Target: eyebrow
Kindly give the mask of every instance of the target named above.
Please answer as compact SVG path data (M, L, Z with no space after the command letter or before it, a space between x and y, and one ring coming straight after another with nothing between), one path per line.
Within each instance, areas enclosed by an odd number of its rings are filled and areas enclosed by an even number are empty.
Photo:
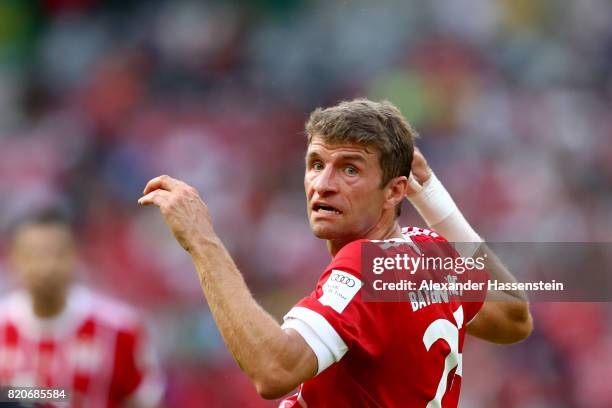
M309 151L308 151L305 158L308 160L309 159L313 158L320 157L320 156L317 152Z
M342 156L341 154L341 159L347 161L355 161L360 162L365 164L366 163L366 159L361 155L357 154L343 154Z
M365 164L367 160L362 156L364 155L347 153L348 154L341 154L339 158L344 161L354 161L359 162ZM321 157L319 153L312 151L306 154L306 160L317 158Z

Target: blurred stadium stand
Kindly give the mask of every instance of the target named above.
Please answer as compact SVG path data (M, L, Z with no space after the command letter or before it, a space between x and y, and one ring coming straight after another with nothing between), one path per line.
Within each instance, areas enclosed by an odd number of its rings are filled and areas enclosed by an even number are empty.
M398 105L421 134L420 145L474 227L490 241L612 241L612 2L605 0L513 0L347 1L263 0L205 1L1 0L0 5L0 192L0 289L11 285L5 257L7 232L11 223L26 211L51 204L65 206L76 213L84 256L83 273L100 288L139 305L149 319L169 377L167 404L172 407L273 407L277 404L256 399L254 390L228 355L207 310L190 260L173 240L156 211L140 209L135 203L147 179L165 172L197 186L209 206L215 225L262 304L279 318L301 296L309 292L328 258L323 243L312 238L307 225L302 186L304 139L301 126L312 108L361 95L389 99ZM462 402L464 408L612 407L612 310L608 304L534 304L536 331L525 344L501 348L470 340L466 348ZM422 224L406 204L402 224Z

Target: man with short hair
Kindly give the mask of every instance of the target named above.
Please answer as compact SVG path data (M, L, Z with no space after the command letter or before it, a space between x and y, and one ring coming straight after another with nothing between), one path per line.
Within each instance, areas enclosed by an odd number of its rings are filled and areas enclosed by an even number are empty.
M4 298L0 304L0 386L19 387L59 388L65 391L65 399L70 407L96 407L105 408L118 407L158 407L163 393L163 381L142 323L132 308L74 283L77 254L75 239L68 220L62 213L52 210L45 210L21 222L15 229L10 250L10 260L21 288Z
M310 226L315 236L326 240L332 260L321 276L315 290L287 313L282 327L256 303L230 256L215 233L205 205L193 187L167 176L156 177L146 185L140 205L157 205L178 242L191 255L211 311L229 350L264 398L278 398L299 386L297 394L283 401L280 407L442 407L457 407L461 373L461 354L465 332L500 344L520 341L530 334L532 323L524 293L490 293L485 302L461 302L435 303L413 310L409 302L367 302L363 300L363 272L361 268L361 244L374 240L391 240L417 243L446 242L437 232L416 228L401 229L397 221L402 201L408 197L428 224L450 239L460 242L481 242L480 238L465 220L448 194L431 170L422 154L414 149L414 132L398 110L390 103L357 99L329 108L315 110L306 125L308 144L304 182ZM477 251L487 254L487 271L498 279L515 280L483 244Z

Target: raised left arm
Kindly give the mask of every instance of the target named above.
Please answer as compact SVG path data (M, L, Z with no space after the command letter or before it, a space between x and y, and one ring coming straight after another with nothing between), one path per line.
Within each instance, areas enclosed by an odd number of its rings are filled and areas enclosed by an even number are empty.
M450 195L433 173L425 158L419 150L415 149L410 178L410 193L408 198L429 226L450 241L460 243L472 242L477 244L476 257L482 257L490 279L500 282L516 282L515 278L511 273L474 230L461 213ZM476 316L467 326L467 333L476 337L498 344L510 344L524 340L529 336L533 328L533 321L530 313L527 295L524 291L511 291L488 291L486 298L480 310Z

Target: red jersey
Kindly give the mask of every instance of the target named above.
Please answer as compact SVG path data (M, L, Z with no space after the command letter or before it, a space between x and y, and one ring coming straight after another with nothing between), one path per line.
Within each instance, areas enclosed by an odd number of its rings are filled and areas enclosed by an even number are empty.
M282 402L278 408L301 407L366 407L457 408L462 370L462 352L467 323L475 317L483 302L463 303L455 299L448 302L415 305L410 302L366 302L362 300L361 240L348 244L340 250L321 276L314 291L295 305L285 317L284 329L291 328L299 332L316 354L318 361L318 375L300 385L297 393ZM435 232L416 228L406 228L402 231L405 242L447 242Z
M134 311L122 304L79 287L70 290L66 305L59 316L49 319L40 319L33 313L30 297L24 292L15 292L0 303L0 385L7 386L56 387L66 389L70 397L69 407L108 408L117 407L127 400L134 400L144 406L155 406L162 399L163 383L155 359L140 322ZM67 406L64 402L57 406Z

